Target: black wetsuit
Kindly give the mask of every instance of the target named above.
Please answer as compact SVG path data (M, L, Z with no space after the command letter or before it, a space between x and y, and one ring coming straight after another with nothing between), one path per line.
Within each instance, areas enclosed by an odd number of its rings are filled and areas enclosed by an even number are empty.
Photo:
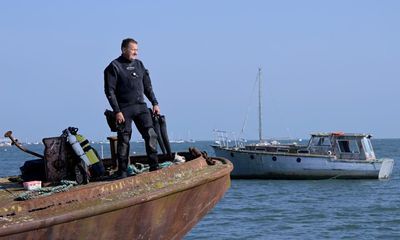
M158 168L157 148L157 135L154 130L151 115L144 100L144 95L149 99L153 106L159 105L153 91L149 74L141 61L136 59L131 61L121 56L111 62L104 71L104 87L107 98L114 112L122 112L126 121L118 131L117 155L119 167L119 173L126 176L127 166L129 155L130 142L132 131L132 120L145 141L146 148L146 152L149 158L150 170L154 170Z

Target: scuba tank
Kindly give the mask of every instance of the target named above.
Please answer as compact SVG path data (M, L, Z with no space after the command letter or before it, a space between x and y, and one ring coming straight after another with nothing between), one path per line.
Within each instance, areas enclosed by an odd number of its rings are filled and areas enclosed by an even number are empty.
M76 132L79 130L76 128L70 127L62 132L67 138L68 141L73 149L75 153L81 160L82 164L78 165L75 171L75 175L81 174L83 179L83 183L88 183L88 176L98 177L104 175L105 172L104 167L96 151L90 146L89 142L86 138Z
M77 128L75 132L73 128L69 127L69 128L64 130L64 133L66 133L68 142L70 143L74 151L80 159L84 162L86 166L90 166L90 162L88 158L85 153L76 137L76 134ZM71 130L73 131L76 133L74 135L71 131Z
M103 175L104 175L105 171L104 167L100 159L101 159L96 150L90 145L88 140L83 136L79 134L75 134L76 138L83 150L85 154L89 161L90 170L91 170L93 176L95 177L99 177Z
M81 162L77 163L74 167L75 179L76 180L78 184L86 184L90 181L89 180L90 173L88 168L89 162L83 151L83 149L81 148L79 143L76 138L75 135L72 134L70 130L74 130L71 127L69 128L64 130L62 136L66 137L76 155L81 159Z

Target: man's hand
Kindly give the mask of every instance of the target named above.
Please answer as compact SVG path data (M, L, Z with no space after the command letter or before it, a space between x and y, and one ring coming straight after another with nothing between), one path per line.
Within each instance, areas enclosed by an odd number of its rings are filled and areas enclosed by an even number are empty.
M116 114L116 120L117 124L121 124L125 122L125 119L122 113L123 112L119 112L117 113Z
M160 107L158 105L154 105L153 108L153 114L158 115L160 115Z

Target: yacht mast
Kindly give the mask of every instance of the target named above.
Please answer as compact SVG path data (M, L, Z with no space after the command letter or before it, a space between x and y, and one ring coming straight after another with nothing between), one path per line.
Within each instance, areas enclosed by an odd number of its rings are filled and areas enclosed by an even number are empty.
M259 90L259 139L260 143L263 142L262 129L262 96L262 80L261 73L262 75L262 70L259 66L258 72Z

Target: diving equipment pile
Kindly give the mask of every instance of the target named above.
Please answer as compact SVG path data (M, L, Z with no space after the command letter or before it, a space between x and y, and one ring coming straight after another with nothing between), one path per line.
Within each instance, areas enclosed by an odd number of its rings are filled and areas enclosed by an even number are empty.
M99 177L105 175L105 170L103 165L97 152L94 148L90 146L89 141L82 135L77 133L79 128L69 127L63 131L63 136L65 136L75 153L81 160L82 163L78 169L76 169L76 174L82 174L83 179L84 178L82 183L87 183L90 177Z

